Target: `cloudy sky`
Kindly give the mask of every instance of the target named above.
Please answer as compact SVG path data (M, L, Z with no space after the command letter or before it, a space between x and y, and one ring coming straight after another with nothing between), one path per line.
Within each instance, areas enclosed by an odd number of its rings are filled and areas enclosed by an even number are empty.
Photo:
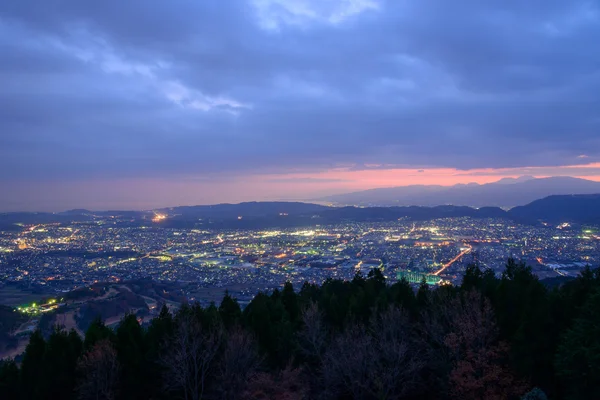
M367 188L422 183L490 182L509 175L568 175L600 179L600 2L584 0L192 0L7 0L0 3L0 210L60 210L70 208L151 208L160 206L273 199L303 199Z

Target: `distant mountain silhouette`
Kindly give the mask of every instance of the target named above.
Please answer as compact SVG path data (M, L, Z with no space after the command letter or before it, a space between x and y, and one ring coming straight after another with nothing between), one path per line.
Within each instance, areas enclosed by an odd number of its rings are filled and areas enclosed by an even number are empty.
M82 214L67 214L57 213L35 212L11 212L7 213L0 213L0 228L5 229L15 224L65 223L73 221L85 221L90 220L90 217Z
M98 217L115 216L120 218L114 222L126 226L151 226L155 224L152 220L156 212L167 214L167 218L158 222L159 226L174 228L191 228L199 226L228 229L258 229L276 227L294 227L357 222L394 221L400 219L420 221L433 219L466 217L477 218L503 218L525 223L536 223L540 221L559 222L600 223L600 193L591 195L570 195L550 196L506 211L498 207L485 207L477 208L466 206L443 205L431 207L421 206L365 207L348 206L344 207L329 207L316 204L295 202L252 202L236 204L223 204L204 206L188 206L168 208L152 211L99 211L77 210L61 213L8 213L0 214L0 229L15 229L17 223L30 224L78 221L92 221Z
M511 184L529 181L530 180L536 179L535 177L531 176L520 176L522 177L514 178L508 177L500 179L500 180L494 183L498 184Z
M295 215L299 214L312 213L327 210L329 207L311 203L295 202L244 202L237 204L220 204L212 205L184 206L169 208L164 208L157 211L175 215L180 215L184 217L211 218L237 218L238 216L247 217L262 217L283 214Z
M57 214L64 215L83 215L92 214L93 212L89 210L85 209L71 209L73 210L69 210L62 212L61 212Z
M570 177L533 178L528 176L517 178L504 178L496 182L482 185L476 184L463 184L447 187L436 185L416 185L399 187L375 189L326 197L318 200L326 201L339 205L385 206L407 206L414 205L425 206L450 205L480 207L489 206L508 208L527 204L535 200L552 195L581 194L591 194L600 193L600 182Z
M447 206L425 207L418 206L400 207L368 207L362 208L358 207L348 206L349 207L332 208L320 214L320 218L328 221L342 221L346 220L359 221L390 221L402 218L406 218L412 220L428 220L441 218L460 217L486 218L491 217L507 217L507 212L499 208L489 207L479 209L463 206Z
M600 194L595 194L591 195L573 195L551 196L533 202L527 205L513 208L508 212L512 217L516 218L532 220L542 220L552 222L600 223Z

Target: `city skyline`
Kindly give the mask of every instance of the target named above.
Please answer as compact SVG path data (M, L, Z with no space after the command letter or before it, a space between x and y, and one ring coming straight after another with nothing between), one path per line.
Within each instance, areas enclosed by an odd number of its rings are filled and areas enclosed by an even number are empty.
M234 0L226 2L198 1L149 2L139 1L84 4L78 1L6 2L0 6L0 44L3 49L0 83L0 211L58 211L73 208L108 209L149 209L169 206L264 200L305 200L364 189L420 184L489 183L508 176L571 176L600 181L600 123L596 111L600 99L599 54L592 45L600 40L600 6L587 1L518 3L457 1L399 2L387 0Z

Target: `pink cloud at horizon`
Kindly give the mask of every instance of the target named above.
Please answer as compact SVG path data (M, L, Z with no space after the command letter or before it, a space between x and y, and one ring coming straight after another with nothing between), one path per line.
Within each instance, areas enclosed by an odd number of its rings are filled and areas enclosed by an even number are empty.
M375 188L411 185L450 185L474 182L481 184L497 181L502 178L529 175L540 177L564 175L583 178L600 182L600 162L586 165L493 169L480 169L465 171L449 168L406 168L353 170L349 168L339 168L313 173L260 174L244 176L179 177L154 179L103 180L76 182L42 182L36 185L24 184L15 186L5 195L3 211L59 211L74 208L105 209L150 209L170 206L276 200L310 200L329 195Z
M354 170L347 168L340 168L312 174L297 174L273 175L272 179L282 182L286 179L295 185L312 183L330 188L337 187L348 189L364 190L374 188L415 185L431 185L450 186L458 184L476 183L481 184L491 183L504 178L516 178L529 175L539 178L554 176L568 176L596 181L600 181L600 162L591 164L553 167L533 167L493 169L489 168L464 171L451 168L412 168L372 169Z

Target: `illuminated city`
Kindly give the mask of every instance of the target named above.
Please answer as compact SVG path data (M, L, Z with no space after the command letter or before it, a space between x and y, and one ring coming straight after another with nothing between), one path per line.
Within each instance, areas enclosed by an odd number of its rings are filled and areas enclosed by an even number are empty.
M380 268L390 283L402 277L417 285L424 277L429 284L459 283L466 265L474 263L500 274L509 256L526 261L540 279L562 276L575 276L586 265L597 266L600 262L600 236L596 228L569 225L543 226L522 225L503 219L446 218L427 221L400 221L338 224L300 228L270 229L178 229L162 227L160 223L168 217L157 213L151 226L122 227L118 217L98 217L92 223L40 224L25 227L20 231L5 231L0 233L0 262L3 266L1 280L3 285L34 289L50 296L100 282L120 282L145 279L176 285L187 297L206 302L216 299L201 296L203 288L213 287L227 289L246 302L260 290L273 290L288 281L300 286L303 282L321 283L328 278L351 279L358 271L366 275L373 268Z
M600 0L541 1L299 0L152 1L4 0L0 6L0 400L146 400L150 399L221 400L585 400L600 399L600 53Z

